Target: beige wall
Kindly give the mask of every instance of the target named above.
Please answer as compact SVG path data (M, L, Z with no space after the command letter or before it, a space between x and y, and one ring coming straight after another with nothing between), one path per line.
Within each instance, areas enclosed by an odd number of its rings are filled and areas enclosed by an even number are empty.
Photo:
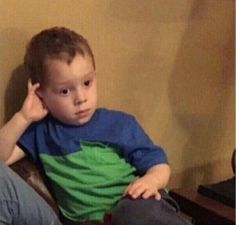
M133 113L154 141L166 149L172 169L172 178L169 187L177 187L215 181L226 178L231 176L230 159L235 143L234 126L235 128L234 111L235 98L234 93L235 86L234 79L234 55L235 51L234 38L234 0L95 0L59 0L55 1L41 0L0 0L0 7L0 97L1 103L0 118L2 122L11 116L19 107L25 93L25 78L21 65L26 44L32 35L45 28L53 26L66 26L81 32L90 41L96 57L99 85L100 105Z

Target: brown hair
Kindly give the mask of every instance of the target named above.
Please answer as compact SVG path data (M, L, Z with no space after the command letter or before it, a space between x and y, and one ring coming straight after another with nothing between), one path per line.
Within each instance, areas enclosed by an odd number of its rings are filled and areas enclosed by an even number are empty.
M67 28L61 27L55 27L48 29L44 30L34 36L28 44L24 58L24 64L25 70L27 74L33 83L39 82L41 84L45 84L47 80L45 75L47 70L45 62L47 58L59 59L65 61L66 61L69 65L77 53L84 56L86 54L91 57L94 69L95 69L95 62L93 53L86 39L81 35Z

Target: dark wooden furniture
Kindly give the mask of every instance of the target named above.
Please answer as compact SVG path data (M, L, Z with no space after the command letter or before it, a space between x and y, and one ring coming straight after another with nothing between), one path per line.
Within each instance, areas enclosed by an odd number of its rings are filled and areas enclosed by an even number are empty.
M193 219L194 224L199 225L235 225L235 208L230 207L222 203L209 198L202 195L197 192L197 189L178 189L170 191L170 195L177 201L180 206L181 211Z

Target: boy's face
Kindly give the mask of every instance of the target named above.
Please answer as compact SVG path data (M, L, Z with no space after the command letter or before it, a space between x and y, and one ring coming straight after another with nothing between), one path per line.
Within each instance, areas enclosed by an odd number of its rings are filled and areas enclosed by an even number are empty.
M46 61L47 69L47 83L38 93L44 103L51 114L56 118L62 122L67 124L76 125L82 125L89 121L96 109L97 105L97 89L95 71L92 62L91 58L87 55L79 55L77 54L69 65L67 62L59 59L49 59Z

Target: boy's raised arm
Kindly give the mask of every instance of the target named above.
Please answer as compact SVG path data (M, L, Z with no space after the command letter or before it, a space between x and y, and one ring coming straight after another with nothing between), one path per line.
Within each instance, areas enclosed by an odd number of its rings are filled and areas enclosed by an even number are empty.
M26 98L20 111L15 114L0 130L0 159L8 164L10 164L18 160L24 156L24 152L16 145L16 143L20 137L29 125L33 122L41 119L46 116L48 110L44 107L42 102L38 96L37 97L36 91L39 87L39 84L32 85L31 81L29 79L28 86L28 93Z

